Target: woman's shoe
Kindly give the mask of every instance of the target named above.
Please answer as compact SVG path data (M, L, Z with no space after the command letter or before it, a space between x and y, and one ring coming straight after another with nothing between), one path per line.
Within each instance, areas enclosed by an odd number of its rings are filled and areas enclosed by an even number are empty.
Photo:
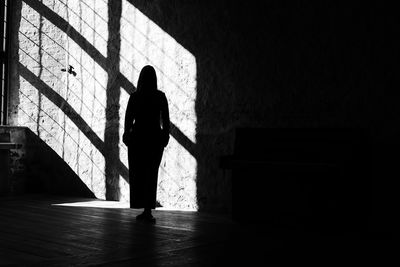
M141 214L137 216L136 215L136 220L145 221L153 223L155 223L156 219L150 214L143 213Z
M143 213L140 214L136 216L136 220L144 220L147 215Z
M151 215L149 215L146 219L147 222L151 223L155 223L156 221L156 219Z

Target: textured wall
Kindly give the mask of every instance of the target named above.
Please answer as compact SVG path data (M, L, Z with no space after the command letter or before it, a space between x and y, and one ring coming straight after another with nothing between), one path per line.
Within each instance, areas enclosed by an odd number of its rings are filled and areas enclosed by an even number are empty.
M230 173L224 173L218 166L219 156L232 153L235 126L266 127L361 127L370 129L377 141L398 142L399 126L398 106L394 98L388 97L385 83L396 73L388 70L386 63L395 64L393 60L383 62L382 58L393 58L397 50L385 43L384 30L394 27L390 16L377 15L380 6L366 5L356 1L343 5L330 1L286 4L280 1L253 1L249 3L231 1L137 0L111 1L79 0L18 0L15 11L17 19L14 41L19 50L14 53L13 78L11 121L17 125L26 125L36 133L62 157L98 197L127 200L128 193L126 148L121 143L122 125L128 94L133 91L141 67L146 64L155 65L160 89L167 93L173 126L171 140L161 164L158 196L161 204L170 207L220 211L229 211L231 203ZM68 75L59 70L69 64L74 65L77 76Z
M11 143L19 144L19 148L10 150L10 160L9 165L10 169L9 178L7 182L8 186L6 193L8 195L19 195L29 193L63 194L64 195L86 197L94 197L94 195L71 168L56 152L34 133L29 129L25 127L7 126L0 126L0 133L9 133Z
M346 127L365 128L371 131L376 142L397 142L400 131L398 114L399 107L387 88L395 74L390 67L395 65L393 56L398 54L386 31L393 33L395 14L387 14L387 6L376 4L367 5L358 1L342 4L331 1L319 1L288 3L280 1L185 1L181 0L157 1L131 0L131 2L194 55L197 64L196 129L196 143L182 142L197 159L197 174L196 179L198 204L200 209L225 210L230 206L230 186L229 173L225 174L218 168L219 156L232 153L234 136L233 131L238 126L273 128L278 127ZM245 177L250 182L258 177Z
M168 98L173 128L191 142L195 142L196 130L195 102L196 98L196 61L193 55L128 1L59 0L51 1L24 0L15 2L15 22L13 41L16 48L13 52L12 74L14 78L11 93L11 123L15 125L27 126L61 157L91 190L99 198L113 199L128 201L129 195L127 149L122 140L124 116L129 94L134 91L141 68L147 64L153 65L157 72L159 89L165 92ZM197 209L196 190L196 160L181 144L173 138L165 151L160 170L158 192L158 202L165 207L184 209ZM70 74L67 70L70 66L74 67Z
M19 92L13 94L12 106L16 114L12 120L14 124L28 127L64 159L86 184L101 198L105 198L104 157L86 135L86 131L99 138L104 138L104 123L105 117L104 100L105 96L103 87L107 77L102 70L97 73L96 64L85 53L74 50L76 46L66 33L70 30L75 32L73 27L77 27L79 31L83 32L87 29L78 25L80 21L75 18L76 14L66 7L65 1L22 1L18 3L17 8L20 12L18 27L14 32L18 32L17 46L18 65L17 63L18 84L13 88ZM60 70L72 64L81 79L73 79L72 76ZM83 77L85 68L89 68L91 79ZM78 24L69 26L66 22L70 20ZM93 82L97 78L100 82ZM96 41L93 37L91 41ZM94 93L97 89L99 93Z

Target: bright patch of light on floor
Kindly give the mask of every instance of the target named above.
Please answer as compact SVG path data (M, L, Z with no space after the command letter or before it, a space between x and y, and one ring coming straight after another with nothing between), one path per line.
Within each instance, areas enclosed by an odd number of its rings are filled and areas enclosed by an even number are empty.
M52 204L52 206L56 206L75 207L98 208L120 209L126 209L130 208L130 206L128 202L115 201L95 200L92 200L88 201L76 202L66 203L62 203ZM165 211L197 211L194 209L178 209L163 207L157 207L156 210Z
M124 209L129 208L129 203L126 202L112 201L96 200L93 200L89 201L77 202L67 203L63 203L53 204L53 206L59 206L76 207L80 207L99 208L105 208L120 209Z

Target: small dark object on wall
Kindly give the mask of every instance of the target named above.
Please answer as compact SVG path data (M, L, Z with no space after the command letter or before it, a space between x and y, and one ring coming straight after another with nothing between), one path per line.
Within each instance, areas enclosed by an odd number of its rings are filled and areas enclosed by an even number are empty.
M74 70L73 71L74 67L70 65L69 66L68 72L65 68L60 69L62 70L60 71L66 72L67 71L68 73L74 75L72 76L76 76L77 75L75 71Z

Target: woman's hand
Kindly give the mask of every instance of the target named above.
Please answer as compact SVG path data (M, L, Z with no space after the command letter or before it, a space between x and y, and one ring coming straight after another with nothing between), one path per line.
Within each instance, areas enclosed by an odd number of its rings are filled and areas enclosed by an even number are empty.
M165 131L163 131L161 136L162 138L161 137L162 146L165 147L166 147L169 141L169 133Z
M124 131L123 136L122 140L123 138L123 143L127 146L129 145L130 141L130 139L129 132L125 132Z

